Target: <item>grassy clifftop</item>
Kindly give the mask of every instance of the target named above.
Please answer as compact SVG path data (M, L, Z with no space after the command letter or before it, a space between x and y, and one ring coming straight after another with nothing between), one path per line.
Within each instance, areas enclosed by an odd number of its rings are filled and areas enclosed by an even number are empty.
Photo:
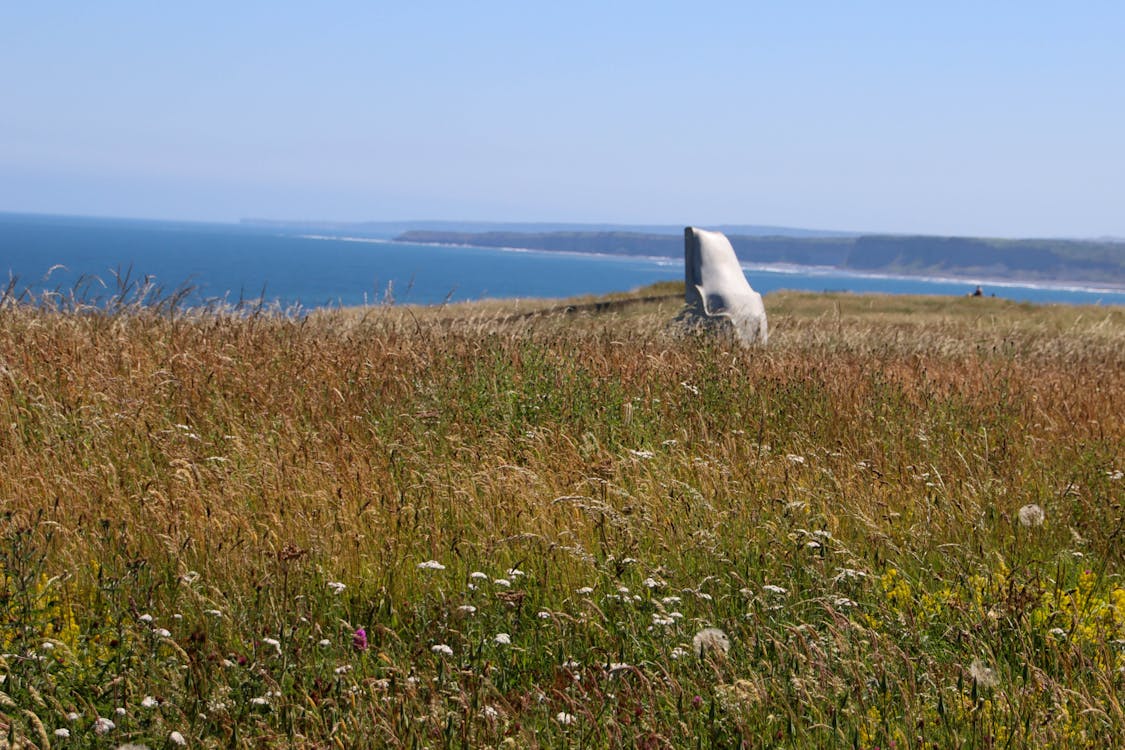
M56 314L14 305L0 310L0 674L0 719L15 742L84 747L133 741L159 748L181 736L192 746L721 747L764 743L795 747L1120 746L1125 740L1121 705L1125 603L1122 503L1125 499L1125 310L1029 306L993 300L769 295L771 345L754 351L681 335L667 326L677 302L661 299L594 312L554 304L336 311L297 318L147 312Z

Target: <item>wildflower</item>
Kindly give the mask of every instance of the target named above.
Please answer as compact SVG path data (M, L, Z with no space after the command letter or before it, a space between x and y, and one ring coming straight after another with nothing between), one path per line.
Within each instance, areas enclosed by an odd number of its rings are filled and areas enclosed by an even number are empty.
M867 576L867 572L849 568L841 568L833 579L834 582L838 583L844 580L856 578L863 578Z
M634 450L630 449L629 452L635 457L644 460L651 459L655 457L655 453L651 451L647 450Z
M970 665L969 670L971 676L979 688L992 688L996 687L998 683L998 679L994 671L983 663L979 658L975 658Z
M271 646L275 648L278 654L282 653L281 652L281 646L279 640L270 637L266 637L261 640L265 644Z
M141 702L141 706L145 708L152 708L158 705L158 701L152 696L145 696Z
M697 387L686 381L685 381L680 384L684 389L688 391L694 395L698 396L701 393Z
M431 647L431 651L436 654L448 656L453 656L453 649L449 646L445 644L437 644Z
M552 619L553 616L551 612L547 611L539 611L537 614L537 618L545 620Z
M505 574L510 578L516 578L526 575L523 571L517 568L510 568Z
M677 646L672 650L670 655L672 659L677 660L683 658L687 656L689 652L681 646Z
M170 631L164 628L158 628L153 631L156 636L164 638L169 638L171 635Z
M497 586L506 588L511 586L511 582L509 580L501 578L497 578L492 582Z
M852 600L846 597L834 597L833 602L834 606L841 608L855 607L856 603Z
M187 742L183 735L177 731L172 731L169 736L169 742L174 745L179 746L186 746Z
M363 627L359 627L354 631L352 644L354 649L358 651L362 651L368 649L368 641L366 632Z
M623 586L619 586L618 588L618 592L622 594L629 594L631 590L627 587Z
M1020 524L1026 527L1034 527L1043 526L1045 515L1041 507L1036 504L1029 504L1021 507L1018 512L1018 516Z
M779 595L787 594L787 589L783 588L783 587L771 584L763 585L763 589L768 592Z
M576 593L580 595L585 596L593 593L594 589L592 587L586 586L587 587L582 587L576 590Z
M207 614L216 617L222 617L222 612L217 609L208 609L204 610L204 614Z
M189 585L194 583L199 579L200 575L197 571L192 570L181 576L181 581L184 583Z
M69 729L65 728L59 728L54 731L54 736L64 739L70 737L70 733Z
M656 579L652 577L647 577L641 584L650 589L654 589L661 588L664 584L663 582Z
M419 569L435 570L439 571L445 569L445 566L436 560L429 560L418 564Z
M799 455L793 454L787 454L786 458L790 463L797 464L804 464L806 461L805 457Z
M675 624L675 619L669 616L665 616L658 613L653 613L652 620L654 626L671 626Z
M475 571L470 574L470 578L476 580L486 580L490 577L488 575L480 571Z
M662 598L661 601L664 605L668 605L677 604L681 603L682 599L680 596L671 595L673 596L667 596Z
M505 633L498 633L494 638L494 642L498 645L511 645L511 638L509 634Z
M327 647L331 645L331 641L328 639L322 639L318 641L318 645L322 647Z
M477 609L474 605L462 605L458 607L458 611L463 614L468 615L472 615L476 613Z
M82 717L77 712L73 712L73 711L68 713L66 717L68 721L74 722L79 720Z
M351 671L352 665L348 664L344 664L334 669L334 673L337 675L342 675L346 674Z
M115 724L112 720L102 717L98 717L94 724L94 729L96 734L103 735L108 733L116 728Z
M721 630L717 628L704 628L693 637L692 643L694 652L701 658L710 653L720 656L725 656L730 648L730 642L728 636Z
M154 619L152 615L147 613L139 616L138 620L147 624L151 624Z
M1054 628L1050 629L1049 633L1053 636L1060 639L1066 639L1067 633L1064 629L1059 627Z
M126 709L123 707L119 707L115 708L115 715L122 717L126 715Z
M339 595L342 591L346 589L346 584L339 582L335 581L331 581L327 583L327 587L333 590L333 594Z
M555 718L558 723L564 726L569 726L574 724L577 720L575 716L564 711L557 714Z
M484 718L490 721L495 721L499 716L499 711L495 708L491 706L484 706L481 712Z
M262 707L268 706L269 702L268 698L259 696L251 699L250 703L255 706Z

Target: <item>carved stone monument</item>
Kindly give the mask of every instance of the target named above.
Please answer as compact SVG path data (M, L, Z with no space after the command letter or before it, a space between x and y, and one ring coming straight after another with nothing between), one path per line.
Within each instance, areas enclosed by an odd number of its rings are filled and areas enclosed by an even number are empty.
M685 296L686 308L680 319L685 323L702 327L728 329L743 345L766 344L768 336L767 319L761 295L753 290L743 273L731 244L722 233L687 227L685 231Z

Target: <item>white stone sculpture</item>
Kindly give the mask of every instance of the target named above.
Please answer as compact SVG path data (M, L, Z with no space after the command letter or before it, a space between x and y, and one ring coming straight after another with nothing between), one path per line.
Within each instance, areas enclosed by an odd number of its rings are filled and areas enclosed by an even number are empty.
M723 233L687 227L685 231L685 301L687 306L682 319L691 324L728 327L743 345L766 344L768 336L767 319L761 295L753 290L743 273L731 244Z

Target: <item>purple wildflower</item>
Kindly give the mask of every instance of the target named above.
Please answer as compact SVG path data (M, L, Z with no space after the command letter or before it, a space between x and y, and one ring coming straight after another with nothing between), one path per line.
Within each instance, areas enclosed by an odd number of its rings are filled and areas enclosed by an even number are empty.
M359 651L365 651L368 647L367 635L364 628L361 627L356 629L353 635L353 647Z

